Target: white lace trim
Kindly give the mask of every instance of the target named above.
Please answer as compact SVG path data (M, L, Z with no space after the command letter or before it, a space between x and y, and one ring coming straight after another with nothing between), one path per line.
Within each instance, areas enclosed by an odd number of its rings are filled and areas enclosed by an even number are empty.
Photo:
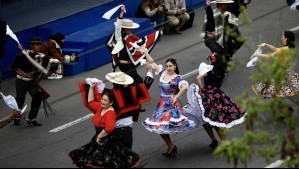
M205 113L205 109L202 102L202 97L197 93L199 93L199 89L198 85L194 84L190 84L195 87L195 94L197 97L197 101L198 99L199 106L202 112L203 115Z
M175 123L179 122L183 120L188 120L188 118L184 116L181 116L181 117L177 119L173 118L172 118L168 121L156 122L150 121L148 117L144 122L150 125L156 126L157 125L165 125L163 126L169 125L169 122L175 122Z
M206 122L213 126L224 128L227 128L228 129L236 125L243 123L245 120L247 113L245 113L245 115L239 119L237 120L235 120L227 124L223 123L215 122L204 116L205 112L205 110L202 102L202 98L199 94L198 91L199 93L199 88L198 86L194 84L195 85L191 84L193 85L191 86L195 86L196 90L196 95L198 99L198 102L202 111L202 119Z
M189 87L189 83L185 80L181 80L183 81L180 81L178 87L179 85L179 89L183 84L186 84L187 88Z
M173 128L165 128L161 127L157 128L151 128L147 126L143 123L142 123L146 129L157 134L173 134L181 132L186 132L196 127L196 125L193 120L189 120L185 117L183 116L180 118L187 119L189 122L189 126L187 127L182 126L178 126ZM167 126L169 125L169 121L164 121L159 123L157 122L150 122L148 117L144 122L149 125L154 125L152 126L159 125ZM173 120L171 121L176 121L174 120ZM172 117L171 119L173 119ZM178 121L180 121L179 119Z

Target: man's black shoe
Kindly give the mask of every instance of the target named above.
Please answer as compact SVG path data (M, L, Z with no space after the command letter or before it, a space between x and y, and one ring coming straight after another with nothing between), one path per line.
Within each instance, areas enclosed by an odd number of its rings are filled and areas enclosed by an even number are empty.
M43 125L39 123L35 120L30 120L30 119L26 121L28 122L26 123L31 124L35 126L41 126Z
M21 118L14 118L13 121L14 121L14 125L18 125L16 126L21 125Z

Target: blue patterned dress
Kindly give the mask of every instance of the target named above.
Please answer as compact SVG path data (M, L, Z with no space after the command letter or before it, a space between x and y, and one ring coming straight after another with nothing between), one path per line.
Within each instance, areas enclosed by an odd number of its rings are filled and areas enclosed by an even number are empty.
M181 98L178 98L175 106L172 106L172 100L174 99L175 95L179 93L179 89L182 84L188 85L188 82L182 79L180 75L175 76L171 81L165 81L164 78L168 72L164 69L161 68L160 76L159 87L161 94L158 104L151 118L147 118L143 123L146 129L152 132L159 134L171 134L179 132L185 132L195 127L194 122L190 120L184 115L184 111L182 107L182 102Z

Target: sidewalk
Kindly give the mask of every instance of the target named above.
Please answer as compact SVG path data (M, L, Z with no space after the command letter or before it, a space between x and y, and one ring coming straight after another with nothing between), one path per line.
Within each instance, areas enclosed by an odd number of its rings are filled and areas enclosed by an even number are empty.
M16 32L30 28L56 20L64 17L72 15L79 12L113 1L114 0L6 0L4 1L2 0L1 7L1 19L5 20L12 30Z

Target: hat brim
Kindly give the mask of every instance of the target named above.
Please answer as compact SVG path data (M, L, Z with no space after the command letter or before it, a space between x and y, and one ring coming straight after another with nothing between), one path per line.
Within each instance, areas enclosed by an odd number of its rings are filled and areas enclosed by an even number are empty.
M232 0L224 2L211 1L210 3L220 3L225 4L230 3L234 3L234 1L230 1Z
M114 80L116 79L111 78L112 76L113 78L115 73L109 73L105 76L107 80L113 83L119 84L122 85L128 85L133 83L134 81L134 79L130 76L126 74L125 73L125 78L126 80L122 82L118 81Z
M29 43L43 43L40 41L29 41Z
M135 29L140 27L141 26L137 23L134 23L134 21L132 26L121 26L122 28L129 29ZM116 25L116 22L113 24Z

